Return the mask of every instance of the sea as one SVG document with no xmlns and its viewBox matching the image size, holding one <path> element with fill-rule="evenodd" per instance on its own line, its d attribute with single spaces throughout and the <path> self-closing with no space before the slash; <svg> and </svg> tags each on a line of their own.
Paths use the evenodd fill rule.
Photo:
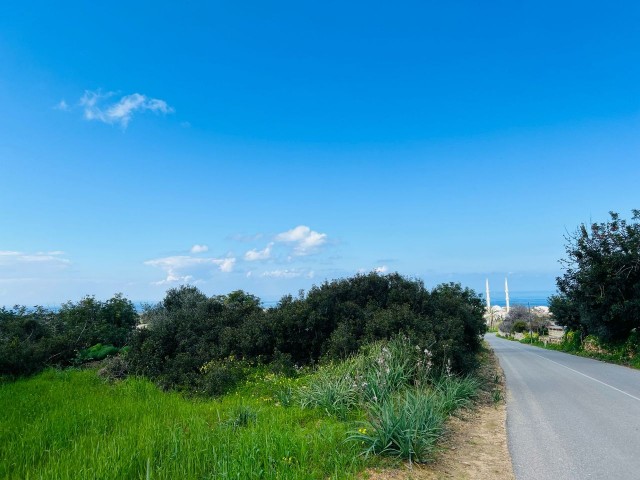
<svg viewBox="0 0 640 480">
<path fill-rule="evenodd" d="M 510 302 L 510 306 L 521 305 L 534 307 L 535 306 L 549 306 L 548 298 L 557 292 L 549 291 L 515 291 L 509 292 Z M 503 291 L 499 291 L 495 292 L 490 292 L 491 305 L 506 306 L 506 299 Z"/>
<path fill-rule="evenodd" d="M 552 291 L 515 291 L 510 293 L 510 305 L 539 306 L 548 306 L 548 297 L 556 293 Z M 491 305 L 506 306 L 506 301 L 504 292 L 499 291 L 497 292 L 491 292 Z M 143 312 L 146 306 L 158 304 L 158 301 L 134 301 L 133 304 L 138 312 Z M 275 307 L 280 300 L 263 300 L 261 305 L 265 308 Z M 56 313 L 60 308 L 61 304 L 49 304 L 43 306 Z M 9 309 L 13 306 L 6 305 L 5 308 Z M 484 298 L 484 294 L 481 296 Z"/>
</svg>

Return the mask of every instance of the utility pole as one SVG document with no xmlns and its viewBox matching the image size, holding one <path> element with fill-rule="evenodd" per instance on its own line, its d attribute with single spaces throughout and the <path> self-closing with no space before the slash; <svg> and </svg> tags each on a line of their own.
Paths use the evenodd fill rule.
<svg viewBox="0 0 640 480">
<path fill-rule="evenodd" d="M 533 343 L 532 338 L 532 318 L 531 313 L 530 302 L 527 302 L 528 312 L 529 322 L 530 332 L 529 330 L 530 336 L 530 341 L 531 345 Z"/>
</svg>

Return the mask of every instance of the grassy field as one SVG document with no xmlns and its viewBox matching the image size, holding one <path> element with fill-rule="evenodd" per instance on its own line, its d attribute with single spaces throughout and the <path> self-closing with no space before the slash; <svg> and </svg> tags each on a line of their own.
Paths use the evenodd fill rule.
<svg viewBox="0 0 640 480">
<path fill-rule="evenodd" d="M 48 370 L 34 377 L 0 385 L 0 479 L 111 479 L 115 478 L 140 479 L 340 479 L 353 478 L 368 466 L 390 462 L 382 457 L 427 463 L 433 459 L 448 416 L 460 408 L 469 406 L 481 383 L 474 377 L 457 377 L 447 372 L 433 376 L 431 352 L 416 347 L 401 337 L 389 342 L 372 344 L 344 362 L 325 364 L 314 372 L 293 378 L 274 374 L 265 367 L 255 367 L 237 390 L 216 400 L 185 396 L 175 392 L 163 392 L 148 380 L 132 377 L 112 384 L 102 380 L 93 369 Z"/>
<path fill-rule="evenodd" d="M 271 374 L 258 381 L 250 382 L 238 393 L 215 400 L 200 400 L 160 391 L 149 381 L 133 378 L 114 384 L 104 383 L 93 370 L 49 370 L 35 377 L 0 386 L 0 479 L 89 479 L 139 478 L 162 479 L 255 478 L 274 479 L 351 478 L 365 466 L 355 442 L 345 442 L 351 424 L 331 418 L 319 409 L 304 410 L 296 406 L 283 407 L 277 392 L 286 392 L 289 380 Z"/>
</svg>

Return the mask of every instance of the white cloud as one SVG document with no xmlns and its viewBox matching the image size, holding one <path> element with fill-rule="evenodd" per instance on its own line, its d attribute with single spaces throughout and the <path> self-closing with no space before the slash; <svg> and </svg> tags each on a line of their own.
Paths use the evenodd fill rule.
<svg viewBox="0 0 640 480">
<path fill-rule="evenodd" d="M 66 258 L 60 258 L 65 252 L 59 251 L 27 253 L 16 251 L 8 251 L 0 251 L 0 267 L 5 266 L 14 266 L 27 263 L 37 263 L 64 266 L 68 265 L 71 262 Z"/>
<path fill-rule="evenodd" d="M 293 254 L 296 256 L 304 256 L 316 252 L 319 247 L 326 243 L 327 238 L 326 234 L 317 232 L 304 225 L 300 225 L 288 231 L 276 235 L 275 240 L 278 242 L 289 243 L 294 245 Z"/>
<path fill-rule="evenodd" d="M 373 272 L 381 274 L 388 272 L 388 268 L 386 265 L 382 265 L 377 267 L 373 269 Z M 371 271 L 364 268 L 360 268 L 356 270 L 358 274 L 366 274 Z"/>
<path fill-rule="evenodd" d="M 65 257 L 63 252 L 58 251 L 42 252 L 25 252 L 4 250 L 0 252 L 0 280 L 13 279 L 34 279 L 37 281 L 46 281 L 46 279 L 55 278 L 66 275 L 69 270 L 71 263 L 69 259 Z"/>
<path fill-rule="evenodd" d="M 64 111 L 68 111 L 70 108 L 66 101 L 63 98 L 59 103 L 54 106 L 54 109 Z"/>
<path fill-rule="evenodd" d="M 165 279 L 154 283 L 159 284 L 175 283 L 178 282 L 188 283 L 202 279 L 205 276 L 209 276 L 215 271 L 216 267 L 219 271 L 227 273 L 233 271 L 236 259 L 232 257 L 222 258 L 207 258 L 182 255 L 183 256 L 172 256 L 155 259 L 144 262 L 147 265 L 159 268 L 167 274 Z"/>
<path fill-rule="evenodd" d="M 209 249 L 207 245 L 203 245 L 195 244 L 190 248 L 191 253 L 203 253 L 208 251 Z"/>
<path fill-rule="evenodd" d="M 229 235 L 228 239 L 239 242 L 246 243 L 252 242 L 256 241 L 260 239 L 264 236 L 262 233 L 254 234 L 246 234 L 238 233 L 240 234 Z"/>
<path fill-rule="evenodd" d="M 97 120 L 109 124 L 120 124 L 123 128 L 127 127 L 134 113 L 148 111 L 165 114 L 171 113 L 175 110 L 167 104 L 164 100 L 150 98 L 143 94 L 135 93 L 121 97 L 118 101 L 109 103 L 105 101 L 114 96 L 114 92 L 103 93 L 99 91 L 94 91 L 86 90 L 79 103 L 84 108 L 84 118 L 88 120 Z"/>
<path fill-rule="evenodd" d="M 279 278 L 296 278 L 301 276 L 302 274 L 295 270 L 282 269 L 284 270 L 278 270 L 266 271 L 261 274 L 262 277 Z"/>
<path fill-rule="evenodd" d="M 224 259 L 223 259 L 218 263 L 220 271 L 225 272 L 231 272 L 233 270 L 236 260 L 235 258 L 226 258 Z"/>
<path fill-rule="evenodd" d="M 250 250 L 245 253 L 244 258 L 246 261 L 250 261 L 265 260 L 271 258 L 271 251 L 273 246 L 273 242 L 270 242 L 263 250 L 259 250 L 255 249 Z"/>
<path fill-rule="evenodd" d="M 306 271 L 295 269 L 276 269 L 278 270 L 266 271 L 261 274 L 262 277 L 277 278 L 282 278 L 286 279 L 302 277 L 313 278 L 315 274 L 312 270 Z"/>
</svg>

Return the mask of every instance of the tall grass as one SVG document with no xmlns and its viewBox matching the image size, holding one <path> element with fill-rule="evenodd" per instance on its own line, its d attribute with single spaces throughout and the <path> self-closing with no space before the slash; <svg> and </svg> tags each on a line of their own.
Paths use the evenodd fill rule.
<svg viewBox="0 0 640 480">
<path fill-rule="evenodd" d="M 349 439 L 361 446 L 363 455 L 377 454 L 390 455 L 420 462 L 430 461 L 435 452 L 437 440 L 442 433 L 446 418 L 457 410 L 469 406 L 479 387 L 478 381 L 471 377 L 457 377 L 447 373 L 448 369 L 435 375 L 432 370 L 431 355 L 428 349 L 411 345 L 405 338 L 397 338 L 391 341 L 370 345 L 358 355 L 341 364 L 321 367 L 306 385 L 298 390 L 303 407 L 319 407 L 329 414 L 344 419 L 354 412 L 364 412 L 366 419 L 356 431 L 352 431 Z"/>
<path fill-rule="evenodd" d="M 272 394 L 282 388 L 281 382 L 273 380 L 256 381 L 238 393 L 213 402 L 186 398 L 178 394 L 162 392 L 146 380 L 132 378 L 113 384 L 106 384 L 97 377 L 94 371 L 48 370 L 34 378 L 0 385 L 0 479 L 112 479 L 116 478 L 185 479 L 279 479 L 352 478 L 365 465 L 355 444 L 344 444 L 350 426 L 315 410 L 304 410 L 295 406 L 283 408 Z"/>
<path fill-rule="evenodd" d="M 422 389 L 407 389 L 379 403 L 370 404 L 368 410 L 369 421 L 364 423 L 362 427 L 352 434 L 351 439 L 361 443 L 364 447 L 364 454 L 384 454 L 404 458 L 411 461 L 425 462 L 431 460 L 435 452 L 435 445 L 443 430 L 443 425 L 446 419 L 446 415 L 442 407 L 442 401 L 435 392 Z"/>
<path fill-rule="evenodd" d="M 309 382 L 298 389 L 297 394 L 302 408 L 320 408 L 328 414 L 341 419 L 346 419 L 350 412 L 356 408 L 358 404 L 359 389 L 356 383 L 356 373 L 358 366 L 358 358 L 351 358 L 343 362 L 327 364 L 318 370 Z"/>
</svg>

